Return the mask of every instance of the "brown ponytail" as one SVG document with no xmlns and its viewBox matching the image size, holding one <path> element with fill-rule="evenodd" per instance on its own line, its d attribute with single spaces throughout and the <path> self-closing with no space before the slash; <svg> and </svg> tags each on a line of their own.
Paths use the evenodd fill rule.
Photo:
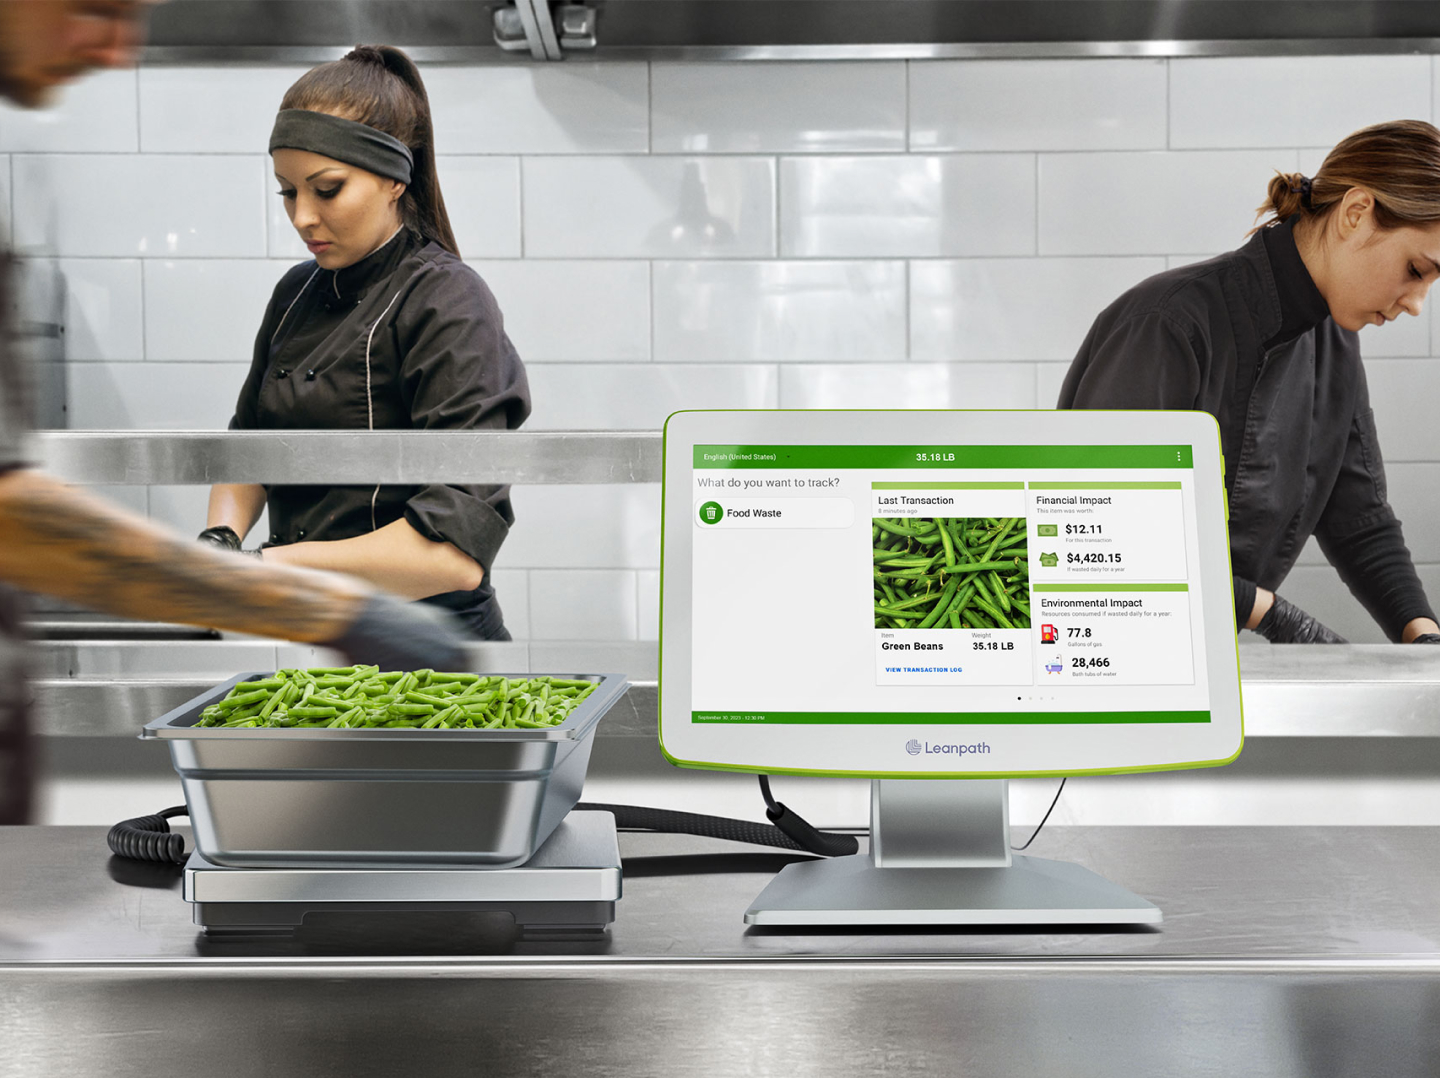
<svg viewBox="0 0 1440 1078">
<path fill-rule="evenodd" d="M 438 181 L 429 99 L 417 67 L 403 51 L 392 46 L 359 46 L 341 59 L 311 69 L 292 85 L 283 98 L 280 108 L 323 112 L 369 125 L 400 140 L 410 149 L 414 159 L 412 179 L 400 201 L 401 222 L 427 240 L 433 241 L 457 256 L 459 252 Z"/>
<path fill-rule="evenodd" d="M 1261 226 L 1285 221 L 1295 216 L 1319 219 L 1328 215 L 1352 187 L 1363 187 L 1375 197 L 1375 224 L 1384 229 L 1431 224 L 1440 220 L 1440 131 L 1426 121 L 1400 120 L 1366 127 L 1349 135 L 1332 149 L 1313 178 L 1308 180 L 1300 173 L 1278 173 L 1269 181 L 1267 201 L 1257 209 L 1257 217 L 1272 215 Z"/>
</svg>

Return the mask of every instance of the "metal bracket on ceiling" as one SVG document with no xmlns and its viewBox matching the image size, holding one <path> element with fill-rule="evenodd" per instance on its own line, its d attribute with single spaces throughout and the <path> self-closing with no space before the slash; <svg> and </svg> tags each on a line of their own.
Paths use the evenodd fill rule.
<svg viewBox="0 0 1440 1078">
<path fill-rule="evenodd" d="M 597 43 L 595 10 L 582 4 L 566 3 L 552 5 L 548 0 L 515 0 L 513 4 L 494 8 L 493 27 L 495 43 L 507 51 L 528 51 L 536 60 L 561 60 L 564 50 L 593 49 Z"/>
</svg>

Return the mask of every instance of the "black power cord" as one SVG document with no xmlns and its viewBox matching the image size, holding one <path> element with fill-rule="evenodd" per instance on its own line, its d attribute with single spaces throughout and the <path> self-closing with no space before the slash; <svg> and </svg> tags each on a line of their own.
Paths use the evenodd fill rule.
<svg viewBox="0 0 1440 1078">
<path fill-rule="evenodd" d="M 170 831 L 167 820 L 176 816 L 188 816 L 188 807 L 182 805 L 165 809 L 155 814 L 122 821 L 112 827 L 107 836 L 107 845 L 116 856 L 136 860 L 178 864 L 184 864 L 187 858 L 183 837 Z"/>
<path fill-rule="evenodd" d="M 695 835 L 801 851 L 823 856 L 841 856 L 858 852 L 858 841 L 852 836 L 822 832 L 774 799 L 770 792 L 767 775 L 759 775 L 759 783 L 767 804 L 766 813 L 773 825 L 696 813 L 636 806 L 581 802 L 574 807 L 578 810 L 595 810 L 612 812 L 619 828 Z"/>
<path fill-rule="evenodd" d="M 1050 805 L 1046 812 L 1030 837 L 1023 845 L 1011 847 L 1013 851 L 1020 852 L 1028 848 L 1038 835 L 1056 806 L 1065 786 L 1066 778 L 1062 776 L 1062 780 Z"/>
<path fill-rule="evenodd" d="M 766 815 L 779 829 L 808 851 L 825 856 L 842 856 L 858 853 L 858 842 L 855 837 L 822 832 L 772 797 L 767 775 L 761 774 L 758 778 L 760 787 L 767 806 Z"/>
</svg>

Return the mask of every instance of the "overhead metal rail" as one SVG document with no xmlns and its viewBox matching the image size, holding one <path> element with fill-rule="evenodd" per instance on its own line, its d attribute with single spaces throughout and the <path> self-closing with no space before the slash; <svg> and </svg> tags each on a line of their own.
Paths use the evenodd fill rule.
<svg viewBox="0 0 1440 1078">
<path fill-rule="evenodd" d="M 1430 54 L 1440 51 L 1440 5 L 1412 0 L 1047 0 L 571 0 L 328 0 L 171 0 L 153 13 L 145 64 L 258 63 L 310 64 L 335 59 L 355 43 L 384 41 L 403 47 L 421 63 L 550 63 L 571 55 L 613 60 L 1041 59 L 1046 58 Z"/>
</svg>

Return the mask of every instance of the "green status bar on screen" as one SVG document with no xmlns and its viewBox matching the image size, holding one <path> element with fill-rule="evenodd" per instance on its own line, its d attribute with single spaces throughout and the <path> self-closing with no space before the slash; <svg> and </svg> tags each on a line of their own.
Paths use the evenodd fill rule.
<svg viewBox="0 0 1440 1078">
<path fill-rule="evenodd" d="M 695 445 L 693 463 L 695 469 L 730 469 L 751 468 L 782 469 L 1027 469 L 1052 468 L 1193 469 L 1193 457 L 1190 445 L 790 445 Z"/>
</svg>

